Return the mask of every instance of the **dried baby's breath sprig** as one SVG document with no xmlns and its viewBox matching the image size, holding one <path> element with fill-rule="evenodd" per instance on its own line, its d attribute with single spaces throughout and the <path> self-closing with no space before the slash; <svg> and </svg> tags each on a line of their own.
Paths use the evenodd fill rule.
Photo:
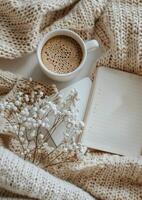
<svg viewBox="0 0 142 200">
<path fill-rule="evenodd" d="M 32 90 L 30 94 L 26 94 L 22 92 L 18 92 L 15 96 L 15 101 L 10 100 L 4 101 L 0 103 L 0 117 L 2 117 L 6 120 L 6 124 L 4 132 L 9 134 L 13 136 L 19 144 L 20 148 L 20 155 L 25 159 L 27 159 L 38 165 L 44 159 L 45 164 L 48 168 L 48 166 L 56 165 L 61 163 L 68 162 L 73 158 L 77 157 L 79 160 L 83 156 L 86 149 L 79 143 L 76 142 L 77 137 L 82 133 L 84 127 L 84 123 L 78 119 L 76 105 L 78 98 L 78 93 L 74 88 L 67 97 L 65 100 L 60 93 L 50 96 L 45 95 L 43 91 L 36 91 Z M 58 146 L 53 136 L 58 129 L 63 124 L 63 140 Z"/>
</svg>

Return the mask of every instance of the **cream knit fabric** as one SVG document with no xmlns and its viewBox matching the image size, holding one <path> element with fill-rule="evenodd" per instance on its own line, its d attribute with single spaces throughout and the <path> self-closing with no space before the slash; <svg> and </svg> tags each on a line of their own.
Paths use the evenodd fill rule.
<svg viewBox="0 0 142 200">
<path fill-rule="evenodd" d="M 106 52 L 98 62 L 97 66 L 107 66 L 139 74 L 142 75 L 142 0 L 31 0 L 0 0 L 0 57 L 13 58 L 21 56 L 26 53 L 33 52 L 43 35 L 51 30 L 59 28 L 68 28 L 80 34 L 82 38 L 86 39 L 95 38 L 100 42 Z"/>
<path fill-rule="evenodd" d="M 52 29 L 51 23 L 57 28 L 68 28 L 75 29 L 76 31 L 81 33 L 83 37 L 89 37 L 94 27 L 95 22 L 94 17 L 99 17 L 102 9 L 103 11 L 102 4 L 103 0 L 80 0 L 82 1 L 74 0 L 15 0 L 1 0 L 0 3 L 0 56 L 3 57 L 13 58 L 21 56 L 26 53 L 32 52 L 36 47 L 38 42 L 42 36 L 44 34 L 49 31 L 50 27 Z M 84 26 L 86 30 L 84 33 Z M 54 25 L 55 20 L 56 22 Z"/>
<path fill-rule="evenodd" d="M 0 73 L 0 95 L 2 95 L 6 94 L 13 88 L 17 81 L 18 77 L 15 75 L 9 72 L 6 72 L 1 70 Z"/>
<path fill-rule="evenodd" d="M 109 37 L 109 44 L 105 54 L 98 62 L 97 66 L 105 66 L 114 68 L 142 75 L 142 0 L 109 0 L 108 3 L 107 8 L 98 22 L 97 21 L 96 28 L 96 32 L 97 36 L 101 39 L 102 44 L 106 45 L 106 43 L 105 38 Z M 100 37 L 101 34 L 105 34 L 105 37 Z"/>
<path fill-rule="evenodd" d="M 44 170 L 49 172 L 60 178 L 70 182 L 86 191 L 98 199 L 107 200 L 118 200 L 122 199 L 131 200 L 142 200 L 142 157 L 134 158 L 129 158 L 122 156 L 112 155 L 105 153 L 97 153 L 88 153 L 82 162 L 70 163 L 54 167 L 44 168 Z M 0 187 L 4 188 L 0 190 L 0 198 L 5 197 L 18 198 L 16 194 L 10 193 L 8 191 L 2 190 L 4 189 L 30 197 L 33 197 L 41 199 L 45 198 L 49 189 L 48 187 L 44 187 L 43 181 L 41 187 L 41 182 L 37 182 L 34 185 L 35 178 L 33 174 L 40 174 L 47 178 L 43 179 L 40 176 L 40 180 L 46 180 L 45 183 L 50 185 L 58 189 L 61 181 L 53 183 L 54 178 L 47 173 L 32 165 L 27 162 L 22 160 L 2 147 L 0 149 Z M 71 198 L 78 199 L 66 194 L 68 194 L 68 183 L 67 186 L 65 181 L 61 183 L 60 193 L 58 193 L 58 198 L 61 194 L 61 198 L 57 199 L 68 199 L 62 197 L 63 194 L 69 196 L 69 199 Z M 0 71 L 0 87 L 4 85 L 3 72 Z M 90 196 L 86 197 L 87 193 L 84 193 L 83 197 L 79 196 L 79 200 L 85 199 L 89 200 Z M 11 96 L 12 92 L 20 89 L 20 86 L 16 87 L 14 86 L 12 91 L 9 93 L 9 97 Z M 83 194 L 81 190 L 77 190 L 78 189 L 73 190 L 73 195 L 79 194 L 81 191 L 81 195 Z M 56 199 L 57 191 L 53 189 L 53 199 Z M 32 188 L 35 187 L 37 192 L 33 193 L 30 188 L 34 189 Z M 51 177 L 50 182 L 46 182 L 48 178 L 48 174 L 50 178 Z M 5 77 L 10 74 L 5 72 Z M 41 189 L 42 193 L 38 193 Z M 8 86 L 6 83 L 6 89 Z M 20 196 L 19 198 L 24 198 Z M 28 185 L 28 188 L 25 186 Z M 41 165 L 42 167 L 42 160 Z"/>
<path fill-rule="evenodd" d="M 97 38 L 100 43 L 107 52 L 98 61 L 97 66 L 103 65 L 139 74 L 142 75 L 142 0 L 54 0 L 4 0 L 0 0 L 0 57 L 13 58 L 21 56 L 26 53 L 32 52 L 36 47 L 43 34 L 56 28 L 69 28 L 80 34 L 84 39 Z M 49 169 L 48 171 L 65 180 L 69 181 L 85 190 L 93 196 L 99 199 L 106 200 L 119 200 L 123 199 L 130 200 L 142 200 L 142 157 L 133 159 L 114 155 L 93 153 L 93 155 L 87 155 L 84 161 Z M 75 194 L 82 195 L 82 191 L 75 187 L 67 183 L 59 180 L 51 176 L 47 173 L 24 161 L 3 148 L 0 148 L 0 183 L 2 188 L 34 198 L 44 199 L 47 194 L 47 190 L 54 200 L 57 196 L 55 188 L 61 185 L 60 190 L 61 199 L 67 199 L 66 196 L 76 199 Z M 17 82 L 17 76 L 5 72 L 0 72 L 0 94 L 8 93 L 14 87 Z M 33 188 L 35 179 L 31 177 L 35 170 L 42 180 L 53 187 L 53 195 L 47 186 L 41 188 L 40 182 L 35 183 L 34 186 L 36 189 L 34 194 L 28 189 Z M 1 188 L 0 194 L 7 199 L 12 197 L 19 198 Z M 86 199 L 92 198 L 85 193 L 78 199 Z M 30 182 L 29 188 L 22 185 L 23 179 L 27 186 Z M 32 173 L 27 177 L 29 167 Z M 52 183 L 55 179 L 57 186 Z M 72 191 L 72 194 L 66 195 Z M 49 182 L 48 176 L 51 178 Z M 17 164 L 14 163 L 16 159 Z M 16 89 L 20 88 L 19 85 Z M 44 175 L 43 179 L 41 177 Z"/>
<path fill-rule="evenodd" d="M 89 195 L 82 190 L 71 184 L 67 182 L 61 180 L 53 176 L 41 169 L 23 160 L 9 151 L 1 147 L 0 148 L 0 187 L 7 189 L 13 192 L 14 192 L 34 198 L 44 200 L 93 200 L 94 198 Z"/>
</svg>

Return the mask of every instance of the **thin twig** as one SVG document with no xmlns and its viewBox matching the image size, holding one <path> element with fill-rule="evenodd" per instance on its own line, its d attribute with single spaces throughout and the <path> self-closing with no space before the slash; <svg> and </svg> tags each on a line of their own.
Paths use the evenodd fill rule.
<svg viewBox="0 0 142 200">
<path fill-rule="evenodd" d="M 66 153 L 62 151 L 62 152 L 55 157 L 55 158 L 50 161 L 51 162 L 52 162 L 58 158 L 63 154 Z"/>
<path fill-rule="evenodd" d="M 60 164 L 74 162 L 70 160 L 67 160 L 73 157 L 70 157 L 65 160 L 60 162 L 59 162 L 51 164 L 44 166 L 47 167 L 52 166 Z"/>
</svg>

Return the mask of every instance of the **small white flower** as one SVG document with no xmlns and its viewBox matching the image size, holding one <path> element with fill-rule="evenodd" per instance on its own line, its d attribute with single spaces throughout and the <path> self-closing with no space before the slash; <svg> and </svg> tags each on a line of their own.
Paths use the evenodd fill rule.
<svg viewBox="0 0 142 200">
<path fill-rule="evenodd" d="M 67 130 L 68 129 L 72 128 L 73 124 L 72 122 L 68 122 L 66 125 Z"/>
<path fill-rule="evenodd" d="M 21 121 L 24 122 L 28 119 L 27 118 L 23 116 L 22 115 Z"/>
<path fill-rule="evenodd" d="M 42 118 L 45 114 L 46 111 L 42 109 L 40 110 L 39 110 L 38 114 L 39 112 L 39 117 Z"/>
<path fill-rule="evenodd" d="M 25 101 L 28 102 L 30 101 L 28 100 L 30 100 L 28 95 L 25 95 Z"/>
<path fill-rule="evenodd" d="M 10 125 L 9 127 L 9 131 L 12 132 L 13 132 L 13 126 Z"/>
<path fill-rule="evenodd" d="M 23 133 L 24 132 L 26 128 L 25 127 L 21 127 L 20 129 Z"/>
<path fill-rule="evenodd" d="M 18 93 L 20 97 L 21 96 L 23 95 L 23 92 L 20 92 Z"/>
<path fill-rule="evenodd" d="M 33 107 L 33 111 L 36 112 L 38 111 L 37 107 Z"/>
<path fill-rule="evenodd" d="M 43 121 L 41 125 L 42 127 L 46 127 L 46 125 Z"/>
<path fill-rule="evenodd" d="M 5 106 L 10 102 L 6 101 L 2 103 L 5 105 L 3 106 Z"/>
<path fill-rule="evenodd" d="M 46 129 L 50 128 L 50 124 L 49 123 L 45 123 L 45 127 Z"/>
<path fill-rule="evenodd" d="M 25 111 L 23 110 L 22 109 L 21 113 L 24 117 L 25 114 Z"/>
<path fill-rule="evenodd" d="M 40 125 L 36 122 L 34 124 L 33 122 L 33 127 L 36 128 Z"/>
<path fill-rule="evenodd" d="M 68 152 L 68 148 L 67 147 L 63 147 L 63 151 L 66 152 Z"/>
<path fill-rule="evenodd" d="M 11 102 L 10 101 L 9 105 L 11 108 L 12 110 L 14 106 L 15 108 L 15 105 Z"/>
<path fill-rule="evenodd" d="M 69 117 L 73 114 L 69 111 L 67 110 L 65 110 L 63 111 L 64 115 L 65 115 Z"/>
<path fill-rule="evenodd" d="M 42 127 L 46 127 L 49 122 L 49 120 L 48 119 L 45 119 L 41 120 L 41 125 Z M 38 119 L 38 121 L 39 121 L 39 120 Z"/>
<path fill-rule="evenodd" d="M 41 90 L 39 93 L 39 94 L 41 98 L 44 94 Z"/>
<path fill-rule="evenodd" d="M 55 105 L 53 102 L 49 101 L 48 104 L 52 109 L 53 107 L 54 109 Z"/>
<path fill-rule="evenodd" d="M 18 110 L 16 106 L 13 106 L 13 110 L 16 112 Z"/>
<path fill-rule="evenodd" d="M 34 113 L 33 116 L 35 118 L 37 118 L 38 114 L 37 116 L 37 113 Z"/>
<path fill-rule="evenodd" d="M 10 110 L 11 108 L 11 107 L 8 103 L 6 106 L 6 109 Z"/>
<path fill-rule="evenodd" d="M 82 130 L 85 126 L 84 122 L 82 121 L 81 122 L 80 120 L 79 125 Z"/>
<path fill-rule="evenodd" d="M 23 142 L 24 142 L 25 138 L 24 140 L 24 137 L 20 137 L 20 141 Z"/>
<path fill-rule="evenodd" d="M 43 134 L 39 134 L 38 138 L 39 136 L 39 140 L 40 138 L 41 140 L 45 137 L 44 136 Z"/>
<path fill-rule="evenodd" d="M 23 131 L 20 130 L 19 135 L 22 136 L 24 135 Z"/>
<path fill-rule="evenodd" d="M 17 131 L 18 128 L 17 125 L 14 125 L 13 128 Z"/>
<path fill-rule="evenodd" d="M 32 122 L 32 118 L 30 116 L 28 119 L 27 117 L 27 122 Z"/>
<path fill-rule="evenodd" d="M 26 121 L 24 124 L 27 128 L 31 127 L 29 122 Z"/>
<path fill-rule="evenodd" d="M 27 150 L 26 151 L 25 149 L 24 154 L 27 154 Z"/>
<path fill-rule="evenodd" d="M 34 130 L 30 133 L 30 137 L 33 138 L 36 136 L 36 131 Z"/>
<path fill-rule="evenodd" d="M 77 96 L 78 94 L 78 92 L 75 88 L 71 90 L 70 94 L 74 96 Z"/>
<path fill-rule="evenodd" d="M 16 106 L 20 106 L 21 104 L 21 102 L 17 100 L 15 103 Z"/>
<path fill-rule="evenodd" d="M 21 152 L 21 156 L 24 156 L 24 152 Z"/>
<path fill-rule="evenodd" d="M 42 124 L 42 120 L 38 120 L 37 122 L 40 126 Z"/>
<path fill-rule="evenodd" d="M 28 108 L 24 108 L 21 112 L 21 114 L 27 117 L 28 115 L 29 117 L 29 112 Z"/>
</svg>

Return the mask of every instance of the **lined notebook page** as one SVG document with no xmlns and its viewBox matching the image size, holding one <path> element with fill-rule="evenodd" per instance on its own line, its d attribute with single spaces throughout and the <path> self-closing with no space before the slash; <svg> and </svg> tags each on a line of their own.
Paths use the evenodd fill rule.
<svg viewBox="0 0 142 200">
<path fill-rule="evenodd" d="M 93 84 L 92 95 L 87 112 L 85 119 L 86 127 L 83 134 L 82 139 L 83 144 L 88 147 L 117 154 L 131 156 L 136 156 L 141 154 L 142 146 L 142 77 L 128 73 L 116 70 L 103 67 L 97 69 L 96 79 Z"/>
</svg>

